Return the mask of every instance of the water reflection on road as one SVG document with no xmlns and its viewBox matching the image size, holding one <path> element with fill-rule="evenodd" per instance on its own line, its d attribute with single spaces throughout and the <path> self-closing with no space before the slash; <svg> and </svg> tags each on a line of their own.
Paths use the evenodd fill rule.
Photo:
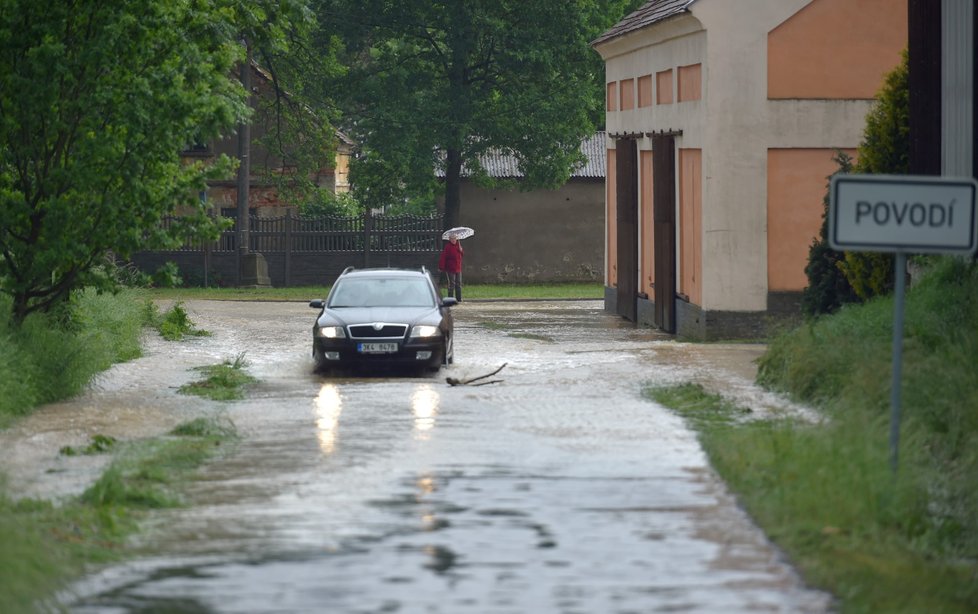
<svg viewBox="0 0 978 614">
<path fill-rule="evenodd" d="M 431 377 L 321 377 L 312 373 L 308 349 L 313 312 L 303 305 L 187 303 L 195 322 L 215 335 L 166 352 L 195 354 L 193 358 L 166 358 L 176 364 L 199 359 L 201 354 L 232 355 L 244 351 L 262 384 L 247 400 L 222 406 L 246 437 L 233 455 L 208 465 L 190 491 L 191 507 L 156 514 L 140 545 L 147 555 L 134 562 L 101 570 L 78 583 L 64 599 L 73 612 L 367 612 L 530 613 L 827 611 L 826 596 L 807 589 L 739 509 L 711 471 L 695 437 L 676 416 L 640 396 L 643 381 L 681 381 L 705 368 L 673 341 L 602 312 L 598 302 L 465 304 L 456 309 L 456 364 Z M 505 364 L 496 385 L 448 386 L 445 376 L 465 379 L 488 373 Z M 217 403 L 200 403 L 198 411 L 221 411 Z M 731 381 L 748 388 L 731 370 Z"/>
</svg>

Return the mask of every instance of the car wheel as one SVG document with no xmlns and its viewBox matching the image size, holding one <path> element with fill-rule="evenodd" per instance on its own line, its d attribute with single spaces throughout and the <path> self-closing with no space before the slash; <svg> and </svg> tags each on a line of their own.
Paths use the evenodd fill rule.
<svg viewBox="0 0 978 614">
<path fill-rule="evenodd" d="M 450 365 L 454 363 L 454 345 L 451 339 L 445 342 L 443 349 L 443 365 Z"/>
</svg>

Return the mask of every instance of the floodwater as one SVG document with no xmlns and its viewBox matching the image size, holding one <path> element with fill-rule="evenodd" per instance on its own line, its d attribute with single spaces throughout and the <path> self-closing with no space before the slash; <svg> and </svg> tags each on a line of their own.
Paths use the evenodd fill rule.
<svg viewBox="0 0 978 614">
<path fill-rule="evenodd" d="M 823 612 L 831 609 L 829 597 L 806 586 L 740 508 L 710 468 L 693 432 L 676 415 L 641 396 L 642 384 L 697 381 L 761 412 L 803 412 L 751 384 L 761 345 L 682 344 L 602 311 L 600 301 L 467 303 L 456 308 L 456 362 L 434 376 L 330 377 L 314 374 L 309 352 L 314 311 L 304 304 L 190 301 L 184 304 L 196 324 L 213 335 L 175 344 L 148 336 L 146 357 L 112 368 L 78 399 L 44 408 L 0 436 L 2 466 L 13 494 L 54 497 L 80 492 L 100 469 L 98 457 L 58 457 L 62 445 L 83 445 L 96 432 L 125 439 L 159 433 L 199 414 L 230 417 L 244 437 L 233 452 L 208 464 L 190 486 L 187 508 L 155 512 L 133 546 L 142 554 L 135 561 L 96 570 L 66 591 L 61 601 L 69 612 L 239 612 L 434 613 Z M 222 403 L 178 395 L 175 388 L 198 377 L 192 368 L 242 355 L 261 382 L 244 401 Z M 450 386 L 445 377 L 466 380 L 500 369 L 493 384 Z"/>
</svg>

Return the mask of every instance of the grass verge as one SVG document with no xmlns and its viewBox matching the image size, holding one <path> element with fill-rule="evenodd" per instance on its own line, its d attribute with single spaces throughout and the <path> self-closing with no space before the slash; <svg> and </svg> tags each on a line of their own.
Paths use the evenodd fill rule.
<svg viewBox="0 0 978 614">
<path fill-rule="evenodd" d="M 177 427 L 168 436 L 124 444 L 110 466 L 96 483 L 79 496 L 57 505 L 47 501 L 28 499 L 15 501 L 0 493 L 0 572 L 0 602 L 5 612 L 30 612 L 57 607 L 51 600 L 56 592 L 88 565 L 118 560 L 126 555 L 125 538 L 137 529 L 139 521 L 148 510 L 180 505 L 180 486 L 196 468 L 236 439 L 235 425 L 225 419 L 199 419 Z"/>
<path fill-rule="evenodd" d="M 0 391 L 0 428 L 6 427 L 18 416 L 26 414 L 39 405 L 70 397 L 82 391 L 95 375 L 115 363 L 133 359 L 141 354 L 139 341 L 143 327 L 152 323 L 145 301 L 133 292 L 124 292 L 117 295 L 100 295 L 93 291 L 85 291 L 77 294 L 61 314 L 31 314 L 20 328 L 11 326 L 9 320 L 11 306 L 9 297 L 0 294 Z"/>
<path fill-rule="evenodd" d="M 805 324 L 773 340 L 760 363 L 759 382 L 820 409 L 825 419 L 818 425 L 790 420 L 743 419 L 745 411 L 695 386 L 645 389 L 646 396 L 678 411 L 696 429 L 712 463 L 754 519 L 777 544 L 783 548 L 810 584 L 835 594 L 841 612 L 978 612 L 978 390 L 978 266 L 947 258 L 907 294 L 900 466 L 895 474 L 889 466 L 889 396 L 893 300 L 878 300 Z"/>
<path fill-rule="evenodd" d="M 193 300 L 286 301 L 305 301 L 325 297 L 329 290 L 329 285 L 320 286 L 281 288 L 168 288 L 139 290 L 143 297 L 153 300 L 173 300 L 178 301 Z M 604 295 L 603 285 L 599 282 L 595 283 L 508 284 L 481 284 L 465 285 L 463 292 L 463 299 L 498 300 L 580 299 L 602 299 Z"/>
</svg>

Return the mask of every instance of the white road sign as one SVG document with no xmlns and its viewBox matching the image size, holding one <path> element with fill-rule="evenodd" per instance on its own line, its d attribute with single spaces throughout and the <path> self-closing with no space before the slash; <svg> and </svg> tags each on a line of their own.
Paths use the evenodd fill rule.
<svg viewBox="0 0 978 614">
<path fill-rule="evenodd" d="M 974 179 L 931 176 L 873 175 L 837 175 L 833 176 L 830 185 L 829 228 L 829 245 L 837 251 L 858 251 L 971 254 L 978 248 L 978 219 L 976 215 L 976 195 L 978 184 Z"/>
</svg>

